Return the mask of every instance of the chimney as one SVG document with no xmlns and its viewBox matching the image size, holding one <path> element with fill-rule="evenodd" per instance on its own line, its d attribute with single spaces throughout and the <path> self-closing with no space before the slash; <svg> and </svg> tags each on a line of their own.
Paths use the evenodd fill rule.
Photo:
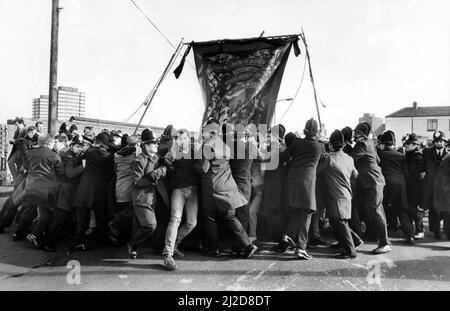
<svg viewBox="0 0 450 311">
<path fill-rule="evenodd" d="M 417 102 L 413 102 L 413 109 L 416 110 L 418 109 L 418 106 Z"/>
</svg>

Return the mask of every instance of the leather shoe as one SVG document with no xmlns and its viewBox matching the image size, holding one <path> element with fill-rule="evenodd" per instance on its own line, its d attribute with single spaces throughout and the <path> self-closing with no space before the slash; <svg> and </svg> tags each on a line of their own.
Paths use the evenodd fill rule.
<svg viewBox="0 0 450 311">
<path fill-rule="evenodd" d="M 358 256 L 346 253 L 342 253 L 335 256 L 336 259 L 353 259 L 357 257 Z"/>
</svg>

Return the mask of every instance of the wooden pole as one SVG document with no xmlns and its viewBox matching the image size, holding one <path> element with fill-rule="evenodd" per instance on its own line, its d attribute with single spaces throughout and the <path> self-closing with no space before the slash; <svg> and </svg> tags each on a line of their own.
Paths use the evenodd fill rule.
<svg viewBox="0 0 450 311">
<path fill-rule="evenodd" d="M 317 94 L 315 86 L 314 81 L 311 64 L 310 56 L 307 43 L 306 42 L 305 34 L 304 33 L 302 28 L 302 32 L 300 35 L 305 46 L 306 54 L 306 55 L 308 62 L 310 77 L 312 83 L 314 94 L 315 103 L 318 117 L 318 119 L 320 130 L 322 130 L 322 124 L 321 119 L 318 102 L 317 98 Z"/>
<path fill-rule="evenodd" d="M 182 38 L 170 60 L 165 69 L 163 73 L 152 90 L 145 103 L 146 107 L 134 131 L 133 135 L 137 135 L 136 134 L 142 122 L 155 95 L 159 86 L 160 86 L 165 77 L 172 66 L 183 44 L 183 40 Z"/>
<path fill-rule="evenodd" d="M 49 87 L 48 128 L 48 133 L 54 135 L 56 132 L 57 106 L 57 75 L 58 53 L 58 43 L 59 21 L 59 0 L 52 0 L 52 14 L 51 37 L 50 62 Z"/>
</svg>

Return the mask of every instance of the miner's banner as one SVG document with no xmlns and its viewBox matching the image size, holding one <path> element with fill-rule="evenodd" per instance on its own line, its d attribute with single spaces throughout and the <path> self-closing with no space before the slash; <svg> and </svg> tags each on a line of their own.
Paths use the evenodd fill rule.
<svg viewBox="0 0 450 311">
<path fill-rule="evenodd" d="M 212 117 L 217 118 L 221 123 L 240 124 L 270 124 L 273 115 L 281 81 L 292 44 L 294 44 L 296 55 L 299 53 L 297 36 L 286 36 L 288 37 L 243 39 L 239 40 L 228 40 L 192 43 L 198 78 L 202 89 L 204 102 L 206 106 L 203 118 L 203 122 Z"/>
</svg>

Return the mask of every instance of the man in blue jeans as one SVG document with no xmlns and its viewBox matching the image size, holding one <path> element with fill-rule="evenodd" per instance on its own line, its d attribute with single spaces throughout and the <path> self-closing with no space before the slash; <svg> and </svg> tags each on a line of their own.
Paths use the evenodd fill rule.
<svg viewBox="0 0 450 311">
<path fill-rule="evenodd" d="M 171 197 L 171 217 L 167 228 L 163 253 L 164 259 L 164 266 L 171 271 L 177 268 L 174 258 L 183 258 L 184 254 L 178 250 L 178 246 L 181 242 L 195 227 L 197 223 L 198 207 L 198 196 L 197 191 L 198 177 L 201 172 L 201 165 L 194 160 L 193 148 L 188 130 L 179 130 L 177 139 L 171 151 L 166 156 L 167 161 L 171 164 L 170 168 L 172 172 L 171 179 L 172 194 Z M 183 214 L 185 212 L 186 220 L 180 227 Z"/>
</svg>

